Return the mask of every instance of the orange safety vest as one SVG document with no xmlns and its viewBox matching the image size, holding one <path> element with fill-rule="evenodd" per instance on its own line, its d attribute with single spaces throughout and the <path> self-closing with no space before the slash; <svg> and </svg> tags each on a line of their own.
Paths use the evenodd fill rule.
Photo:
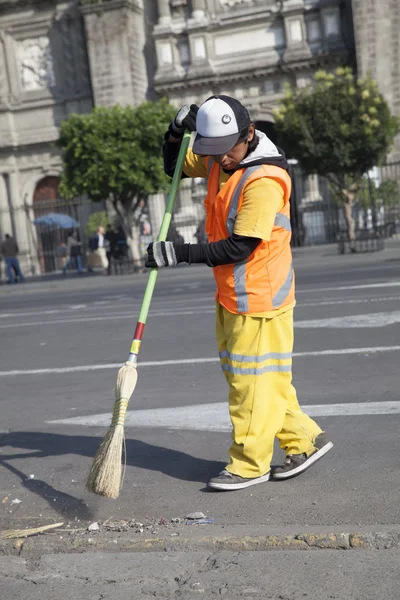
<svg viewBox="0 0 400 600">
<path fill-rule="evenodd" d="M 265 177 L 275 180 L 282 186 L 284 193 L 284 207 L 277 213 L 270 241 L 262 241 L 248 259 L 240 263 L 218 266 L 213 269 L 217 287 L 217 301 L 232 313 L 243 314 L 266 313 L 294 303 L 294 273 L 292 268 L 290 210 L 291 179 L 284 169 L 270 165 L 252 166 L 235 171 L 219 192 L 219 166 L 209 156 L 206 160 L 208 171 L 208 193 L 205 200 L 206 216 L 206 231 L 209 242 L 216 242 L 227 238 L 233 233 L 236 218 L 241 208 L 245 187 L 253 181 Z"/>
</svg>

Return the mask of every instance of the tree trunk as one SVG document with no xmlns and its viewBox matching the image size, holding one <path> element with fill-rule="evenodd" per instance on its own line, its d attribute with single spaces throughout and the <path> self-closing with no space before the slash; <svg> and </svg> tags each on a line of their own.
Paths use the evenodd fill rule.
<svg viewBox="0 0 400 600">
<path fill-rule="evenodd" d="M 143 262 L 140 249 L 140 229 L 138 224 L 135 219 L 135 212 L 140 201 L 134 198 L 135 199 L 123 199 L 115 200 L 114 203 L 115 208 L 122 222 L 125 233 L 127 237 L 127 243 L 129 248 L 134 269 L 139 270 L 142 266 L 142 262 Z"/>
<path fill-rule="evenodd" d="M 348 231 L 350 252 L 355 253 L 356 251 L 356 239 L 355 224 L 355 220 L 352 215 L 352 208 L 353 204 L 354 196 L 351 192 L 345 191 L 346 199 L 343 205 L 343 211 Z"/>
<path fill-rule="evenodd" d="M 142 267 L 142 258 L 140 250 L 140 230 L 138 225 L 133 221 L 130 227 L 130 234 L 128 238 L 128 243 L 130 248 L 134 269 L 136 270 Z"/>
</svg>

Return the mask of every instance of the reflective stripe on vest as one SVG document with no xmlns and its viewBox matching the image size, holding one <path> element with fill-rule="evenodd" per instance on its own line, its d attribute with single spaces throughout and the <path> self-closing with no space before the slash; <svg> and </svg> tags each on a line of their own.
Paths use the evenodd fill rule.
<svg viewBox="0 0 400 600">
<path fill-rule="evenodd" d="M 248 296 L 246 288 L 246 268 L 247 260 L 237 263 L 234 267 L 234 286 L 237 299 L 238 313 L 245 313 L 249 311 L 248 300 Z M 259 166 L 254 166 L 246 169 L 242 175 L 234 191 L 230 205 L 226 225 L 229 235 L 232 235 L 238 211 L 239 201 L 244 185 L 250 176 L 259 169 Z"/>
<path fill-rule="evenodd" d="M 287 216 L 281 213 L 277 213 L 274 224 L 279 227 L 281 227 L 286 230 L 290 232 L 292 231 L 290 220 Z"/>
<path fill-rule="evenodd" d="M 234 267 L 234 286 L 237 299 L 237 305 L 239 313 L 245 313 L 249 311 L 248 299 L 248 295 L 246 287 L 246 272 L 247 258 L 246 260 L 236 264 Z"/>
<path fill-rule="evenodd" d="M 291 263 L 287 277 L 281 287 L 275 295 L 272 300 L 274 309 L 282 305 L 285 300 L 289 294 L 292 286 L 293 280 L 293 267 Z"/>
<path fill-rule="evenodd" d="M 244 186 L 248 178 L 260 168 L 259 166 L 254 166 L 246 169 L 242 175 L 236 187 L 232 197 L 228 214 L 226 225 L 229 235 L 232 235 L 237 214 L 240 196 Z"/>
</svg>

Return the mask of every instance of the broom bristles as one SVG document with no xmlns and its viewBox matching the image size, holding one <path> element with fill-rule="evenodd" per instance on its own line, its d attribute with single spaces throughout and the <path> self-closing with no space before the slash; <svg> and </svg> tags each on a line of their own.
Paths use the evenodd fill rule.
<svg viewBox="0 0 400 600">
<path fill-rule="evenodd" d="M 92 492 L 110 498 L 117 498 L 120 491 L 122 480 L 122 453 L 124 441 L 124 425 L 126 416 L 126 412 L 129 400 L 135 388 L 137 380 L 137 371 L 136 366 L 132 363 L 128 362 L 118 371 L 116 386 L 116 400 L 114 407 L 112 421 L 109 430 L 101 443 L 93 462 L 86 484 L 87 489 Z"/>
</svg>

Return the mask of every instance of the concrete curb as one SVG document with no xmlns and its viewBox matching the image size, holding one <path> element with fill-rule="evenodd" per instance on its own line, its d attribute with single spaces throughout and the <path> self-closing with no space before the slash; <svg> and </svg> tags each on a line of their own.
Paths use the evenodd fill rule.
<svg viewBox="0 0 400 600">
<path fill-rule="evenodd" d="M 34 537 L 9 540 L 0 540 L 0 555 L 14 555 L 32 558 L 46 554 L 98 552 L 152 552 L 169 551 L 173 552 L 218 551 L 245 552 L 249 551 L 292 550 L 383 550 L 400 548 L 400 531 L 389 531 L 379 532 L 312 533 L 290 535 L 240 536 L 216 536 L 211 535 L 188 537 L 178 535 L 166 537 L 138 538 L 128 532 L 110 532 L 98 534 L 85 531 L 77 534 L 56 532 L 44 534 Z"/>
</svg>

